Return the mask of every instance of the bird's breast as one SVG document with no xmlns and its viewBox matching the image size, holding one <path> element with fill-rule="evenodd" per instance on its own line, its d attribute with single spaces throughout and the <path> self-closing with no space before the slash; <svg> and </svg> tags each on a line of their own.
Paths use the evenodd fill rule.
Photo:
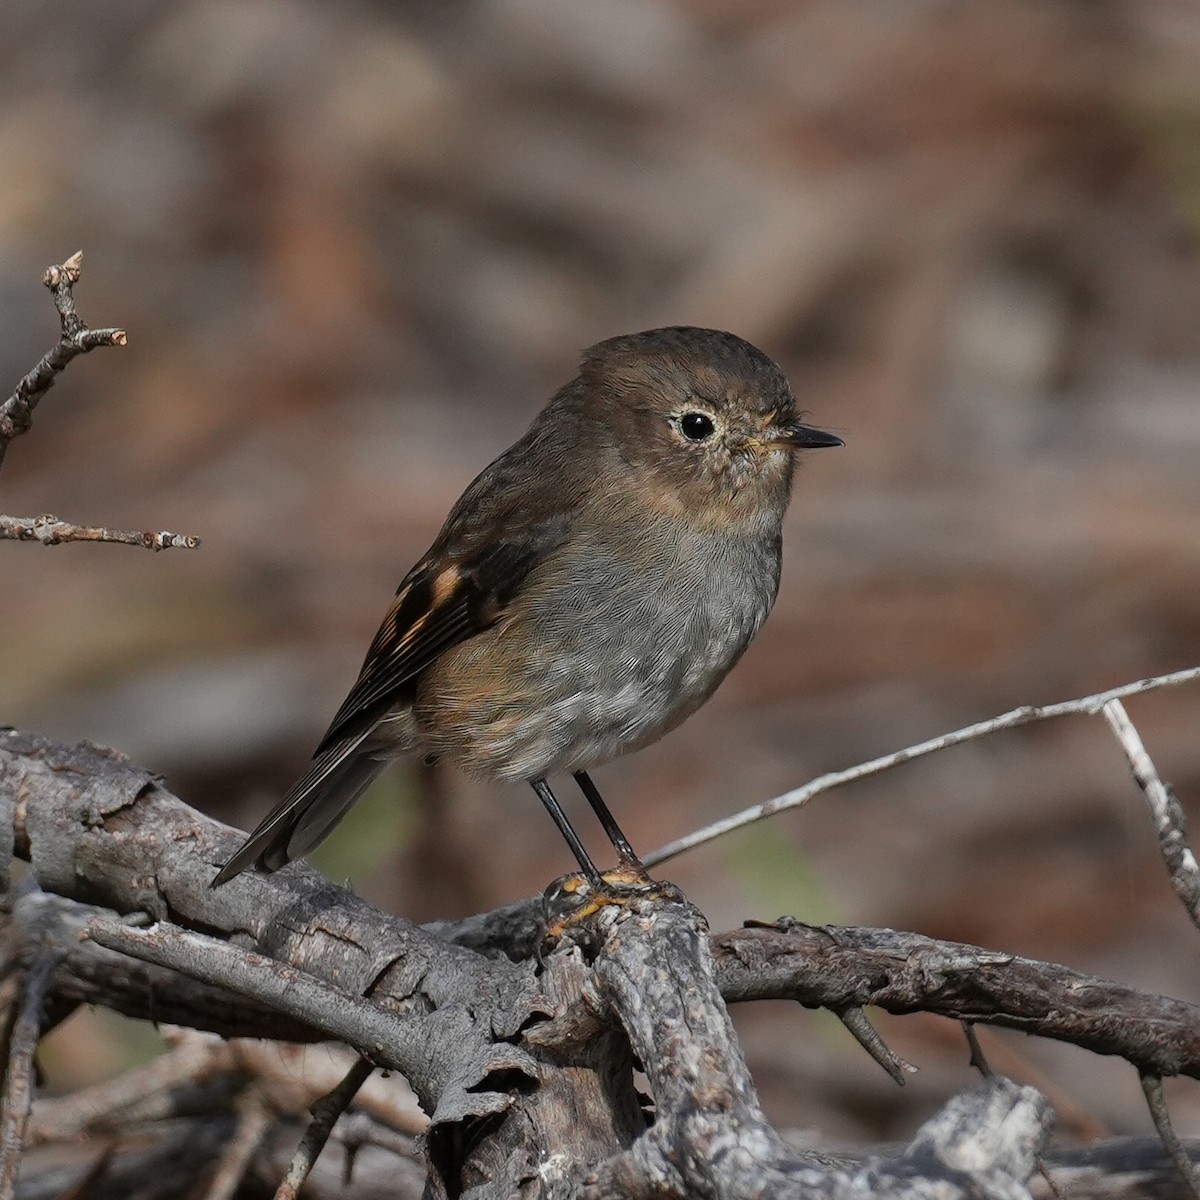
<svg viewBox="0 0 1200 1200">
<path fill-rule="evenodd" d="M 701 537 L 647 524 L 632 536 L 579 538 L 535 572 L 496 626 L 447 652 L 422 678 L 413 711 L 426 750 L 455 760 L 468 770 L 504 778 L 531 778 L 556 771 L 586 769 L 654 741 L 695 711 L 713 692 L 762 625 L 775 598 L 779 574 L 779 537 L 751 539 Z"/>
</svg>

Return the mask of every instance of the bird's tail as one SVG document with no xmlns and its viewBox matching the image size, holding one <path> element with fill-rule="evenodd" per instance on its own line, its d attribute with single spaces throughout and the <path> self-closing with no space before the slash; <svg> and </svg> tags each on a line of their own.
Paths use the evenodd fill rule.
<svg viewBox="0 0 1200 1200">
<path fill-rule="evenodd" d="M 231 879 L 253 864 L 257 864 L 267 871 L 274 871 L 313 848 L 326 837 L 375 778 L 387 761 L 362 746 L 370 730 L 362 734 L 336 743 L 316 756 L 309 770 L 263 820 L 218 873 L 210 886 L 217 887 Z"/>
</svg>

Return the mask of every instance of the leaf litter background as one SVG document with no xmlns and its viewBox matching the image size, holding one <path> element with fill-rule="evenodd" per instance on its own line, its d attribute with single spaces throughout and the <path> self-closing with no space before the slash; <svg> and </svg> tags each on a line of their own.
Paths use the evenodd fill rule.
<svg viewBox="0 0 1200 1200">
<path fill-rule="evenodd" d="M 45 5 L 12 0 L 0 16 L 0 374 L 10 388 L 56 334 L 42 268 L 85 249 L 79 307 L 88 323 L 126 325 L 131 344 L 74 364 L 9 457 L 0 500 L 4 512 L 200 534 L 203 549 L 155 556 L 111 546 L 5 546 L 0 574 L 0 717 L 17 726 L 121 747 L 198 807 L 249 826 L 298 773 L 347 687 L 396 584 L 468 480 L 520 432 L 591 342 L 621 331 L 680 321 L 733 328 L 780 359 L 813 421 L 846 437 L 846 449 L 807 460 L 797 481 L 780 602 L 760 639 L 710 705 L 662 744 L 596 774 L 636 846 L 646 848 L 808 779 L 1027 702 L 1050 702 L 1200 662 L 1200 260 L 1200 16 L 1184 0 L 968 2 L 453 0 L 436 5 L 244 0 Z M 1102 721 L 1075 719 L 1005 734 L 890 773 L 671 863 L 669 872 L 719 927 L 779 915 L 906 928 L 1037 956 L 1194 1001 L 1200 998 L 1197 937 L 1170 891 L 1139 796 Z M 418 919 L 477 910 L 536 891 L 572 864 L 531 793 L 408 768 L 388 777 L 316 860 L 380 904 Z M 737 1013 L 770 1115 L 828 1138 L 904 1137 L 943 1096 L 972 1082 L 958 1030 L 931 1018 L 880 1021 L 892 1046 L 923 1069 L 901 1092 L 826 1018 L 779 1004 Z M 1068 1048 L 1001 1034 L 985 1040 L 998 1068 L 1051 1090 L 1069 1134 L 1149 1130 L 1133 1070 Z M 1193 689 L 1138 698 L 1129 710 L 1194 820 L 1200 796 L 1200 695 Z M 100 1015 L 78 1015 L 46 1047 L 49 1084 L 65 1090 L 155 1051 L 155 1037 Z M 1169 1090 L 1180 1131 L 1200 1133 L 1200 1093 L 1190 1084 Z"/>
</svg>

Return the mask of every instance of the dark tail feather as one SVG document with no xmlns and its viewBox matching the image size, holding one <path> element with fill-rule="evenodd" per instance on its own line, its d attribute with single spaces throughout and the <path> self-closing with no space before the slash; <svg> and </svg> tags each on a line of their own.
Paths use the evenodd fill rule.
<svg viewBox="0 0 1200 1200">
<path fill-rule="evenodd" d="M 361 749 L 365 734 L 339 743 L 317 755 L 309 770 L 265 818 L 217 874 L 210 886 L 215 888 L 233 878 L 253 864 L 257 864 L 267 871 L 275 871 L 319 844 L 341 819 L 374 779 L 387 761 Z"/>
</svg>

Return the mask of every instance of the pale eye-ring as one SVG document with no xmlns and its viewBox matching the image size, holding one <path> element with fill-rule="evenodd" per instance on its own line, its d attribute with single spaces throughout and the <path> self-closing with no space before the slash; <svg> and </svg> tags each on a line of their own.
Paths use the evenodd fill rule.
<svg viewBox="0 0 1200 1200">
<path fill-rule="evenodd" d="M 692 411 L 682 415 L 679 422 L 680 431 L 688 440 L 699 442 L 708 439 L 715 431 L 713 420 L 707 414 Z"/>
</svg>

